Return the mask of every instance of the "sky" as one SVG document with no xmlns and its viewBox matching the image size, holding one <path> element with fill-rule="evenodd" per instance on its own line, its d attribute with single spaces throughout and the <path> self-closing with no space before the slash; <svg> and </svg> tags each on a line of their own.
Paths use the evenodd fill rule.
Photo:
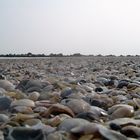
<svg viewBox="0 0 140 140">
<path fill-rule="evenodd" d="M 0 0 L 0 54 L 5 54 L 14 53 L 18 54 L 30 52 L 36 54 L 42 53 L 46 54 L 55 53 L 71 54 L 76 53 L 97 55 L 98 54 L 107 55 L 111 54 L 116 55 L 133 55 L 140 54 L 140 0 Z"/>
</svg>

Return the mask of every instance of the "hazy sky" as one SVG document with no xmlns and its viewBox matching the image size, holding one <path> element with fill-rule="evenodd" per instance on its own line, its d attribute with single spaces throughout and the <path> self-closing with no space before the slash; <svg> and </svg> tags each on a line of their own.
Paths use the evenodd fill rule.
<svg viewBox="0 0 140 140">
<path fill-rule="evenodd" d="M 104 54 L 102 55 L 111 54 L 119 55 L 122 54 L 124 55 L 129 54 L 140 54 L 140 0 L 0 0 L 0 54 L 11 53 L 26 53 L 30 52 L 35 53 L 43 53 L 47 54 L 52 53 L 59 53 L 70 54 L 74 53 L 91 54 Z"/>
</svg>

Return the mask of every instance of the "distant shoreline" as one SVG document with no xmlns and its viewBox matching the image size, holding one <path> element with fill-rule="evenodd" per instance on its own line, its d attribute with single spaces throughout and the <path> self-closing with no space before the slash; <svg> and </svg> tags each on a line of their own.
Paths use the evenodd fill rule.
<svg viewBox="0 0 140 140">
<path fill-rule="evenodd" d="M 59 56 L 60 55 L 55 55 L 49 56 L 51 55 L 39 56 L 41 55 L 37 56 L 39 55 L 28 56 L 16 55 L 17 56 L 9 55 L 0 55 L 0 58 L 44 58 L 59 57 L 140 57 L 140 55 L 118 55 L 120 56 L 112 55 L 65 55 Z"/>
</svg>

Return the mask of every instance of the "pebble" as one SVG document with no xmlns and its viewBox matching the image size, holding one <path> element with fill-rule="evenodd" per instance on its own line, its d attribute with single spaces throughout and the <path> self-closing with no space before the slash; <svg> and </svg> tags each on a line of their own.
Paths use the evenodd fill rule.
<svg viewBox="0 0 140 140">
<path fill-rule="evenodd" d="M 37 119 L 29 119 L 25 121 L 24 120 L 24 125 L 26 125 L 33 126 L 39 124 L 37 123 L 41 123 L 41 120 Z"/>
<path fill-rule="evenodd" d="M 29 99 L 19 99 L 21 100 L 16 100 L 11 103 L 11 107 L 18 106 L 22 106 L 35 107 L 35 105 L 34 101 L 33 101 Z"/>
<path fill-rule="evenodd" d="M 9 118 L 8 116 L 4 114 L 0 114 L 0 123 L 7 122 L 8 122 Z"/>
<path fill-rule="evenodd" d="M 0 97 L 0 111 L 2 111 L 10 109 L 10 107 L 12 100 L 8 97 Z"/>
<path fill-rule="evenodd" d="M 8 91 L 11 91 L 15 89 L 15 87 L 10 81 L 6 80 L 0 80 L 0 87 Z"/>
<path fill-rule="evenodd" d="M 72 111 L 76 114 L 84 112 L 88 112 L 86 111 L 90 110 L 90 105 L 88 103 L 81 99 L 82 100 L 78 99 L 69 99 L 65 100 L 63 101 L 62 99 L 62 102 L 64 102 L 64 105 L 68 106 Z"/>
<path fill-rule="evenodd" d="M 124 127 L 121 129 L 121 133 L 127 135 L 125 136 L 130 137 L 139 138 L 140 136 L 140 128 L 136 126 L 131 125 L 127 125 L 129 126 Z"/>
<path fill-rule="evenodd" d="M 22 113 L 29 114 L 33 113 L 33 111 L 31 107 L 27 106 L 23 106 L 19 105 L 18 107 L 18 105 L 16 106 L 12 108 L 11 107 L 11 112 L 16 113 L 14 112 L 19 113 L 17 112 Z"/>
<path fill-rule="evenodd" d="M 37 101 L 40 95 L 39 93 L 34 91 L 35 92 L 30 93 L 28 96 L 30 100 Z"/>
<path fill-rule="evenodd" d="M 128 105 L 118 104 L 120 105 L 115 105 L 110 108 L 109 107 L 108 113 L 110 114 L 110 118 L 114 119 L 119 118 L 132 117 L 134 114 L 134 108 L 132 106 Z"/>
<path fill-rule="evenodd" d="M 78 118 L 73 118 L 69 119 L 65 119 L 58 127 L 58 130 L 67 131 L 72 131 L 70 130 L 78 126 L 79 127 L 80 126 L 84 126 L 84 125 L 89 123 L 90 122 L 84 119 Z"/>
<path fill-rule="evenodd" d="M 6 90 L 2 88 L 0 88 L 0 96 L 4 96 L 6 92 Z"/>
<path fill-rule="evenodd" d="M 4 137 L 4 135 L 2 131 L 0 131 L 0 140 L 5 140 Z"/>
<path fill-rule="evenodd" d="M 74 117 L 74 114 L 72 110 L 68 107 L 61 104 L 53 104 L 52 107 L 51 105 L 45 113 L 44 111 L 42 115 L 46 117 L 49 117 L 49 115 L 54 114 L 64 114 L 62 113 L 68 114 L 73 117 Z"/>
<path fill-rule="evenodd" d="M 33 139 L 38 140 L 43 140 L 44 137 L 43 134 L 42 130 L 38 130 L 40 129 L 36 130 L 31 128 L 20 127 L 16 127 L 18 128 L 11 128 L 9 131 L 9 135 L 8 133 L 7 139 L 12 140 L 35 140 Z"/>
</svg>

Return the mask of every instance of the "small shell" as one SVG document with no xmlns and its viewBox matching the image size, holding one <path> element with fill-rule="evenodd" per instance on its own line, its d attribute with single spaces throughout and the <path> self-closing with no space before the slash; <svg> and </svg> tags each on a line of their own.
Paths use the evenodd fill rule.
<svg viewBox="0 0 140 140">
<path fill-rule="evenodd" d="M 28 96 L 30 100 L 37 101 L 40 95 L 39 93 L 34 91 L 35 92 L 29 93 L 29 96 Z"/>
</svg>

